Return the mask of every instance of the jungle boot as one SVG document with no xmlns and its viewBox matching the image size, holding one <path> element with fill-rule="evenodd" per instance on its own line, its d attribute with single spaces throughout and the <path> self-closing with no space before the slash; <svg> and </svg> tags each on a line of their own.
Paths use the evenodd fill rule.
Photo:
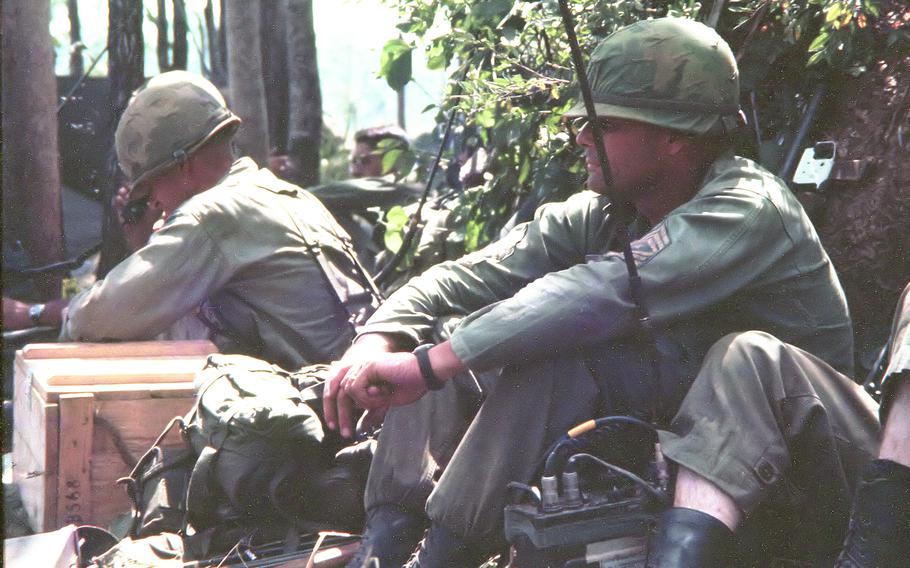
<svg viewBox="0 0 910 568">
<path fill-rule="evenodd" d="M 660 514 L 656 530 L 649 536 L 646 568 L 726 568 L 730 566 L 734 549 L 734 534 L 724 523 L 708 514 L 693 509 L 673 507 Z"/>
<path fill-rule="evenodd" d="M 889 460 L 878 459 L 870 462 L 857 486 L 848 532 L 843 548 L 835 564 L 835 568 L 910 568 L 910 505 L 910 468 Z"/>
<path fill-rule="evenodd" d="M 476 568 L 480 562 L 471 554 L 471 549 L 463 539 L 442 525 L 433 523 L 426 532 L 417 549 L 403 568 Z"/>
<path fill-rule="evenodd" d="M 381 568 L 399 568 L 404 564 L 415 549 L 427 524 L 426 518 L 422 515 L 416 514 L 394 505 L 379 505 L 367 511 L 365 527 L 361 539 L 360 547 L 348 563 L 346 568 L 363 568 L 375 566 L 371 559 L 376 558 Z"/>
</svg>

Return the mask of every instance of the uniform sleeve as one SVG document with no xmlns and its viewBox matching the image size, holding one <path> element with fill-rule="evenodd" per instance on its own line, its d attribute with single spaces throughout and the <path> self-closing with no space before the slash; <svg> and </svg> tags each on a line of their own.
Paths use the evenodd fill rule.
<svg viewBox="0 0 910 568">
<path fill-rule="evenodd" d="M 652 322 L 658 326 L 710 307 L 741 290 L 789 252 L 791 244 L 779 213 L 770 201 L 751 192 L 730 190 L 692 200 L 673 212 L 646 235 L 632 244 L 642 281 L 646 305 Z M 553 355 L 602 343 L 630 333 L 636 325 L 626 269 L 621 253 L 609 253 L 604 259 L 577 265 L 541 277 L 509 298 L 478 312 L 463 320 L 451 337 L 453 350 L 468 366 L 477 371 Z"/>
<path fill-rule="evenodd" d="M 411 280 L 387 299 L 361 330 L 361 334 L 377 332 L 404 335 L 414 344 L 431 336 L 437 321 L 454 316 L 465 316 L 493 303 L 511 297 L 529 283 L 552 271 L 563 269 L 582 260 L 605 217 L 600 211 L 605 203 L 584 192 L 563 203 L 550 205 L 542 209 L 535 220 L 516 227 L 500 240 L 459 260 L 442 263 Z"/>
<path fill-rule="evenodd" d="M 232 275 L 223 253 L 195 217 L 178 212 L 157 232 L 152 235 L 148 244 L 117 265 L 105 278 L 73 299 L 61 331 L 61 340 L 87 341 L 151 339 L 200 304 L 213 291 L 224 285 Z"/>
</svg>

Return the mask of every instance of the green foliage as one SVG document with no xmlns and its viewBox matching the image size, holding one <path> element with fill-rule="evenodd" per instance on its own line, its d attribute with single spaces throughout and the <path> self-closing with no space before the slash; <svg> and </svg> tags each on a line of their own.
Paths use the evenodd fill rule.
<svg viewBox="0 0 910 568">
<path fill-rule="evenodd" d="M 412 79 L 412 65 L 411 54 L 413 50 L 413 46 L 400 39 L 394 39 L 387 42 L 383 48 L 381 55 L 379 76 L 385 78 L 388 84 L 393 90 L 399 91 Z"/>
<path fill-rule="evenodd" d="M 407 227 L 409 220 L 409 215 L 402 206 L 395 206 L 388 211 L 384 218 L 385 231 L 384 236 L 384 243 L 386 248 L 394 253 L 400 249 L 403 241 L 403 235 Z"/>
<path fill-rule="evenodd" d="M 376 152 L 382 156 L 382 171 L 385 173 L 392 173 L 398 181 L 405 178 L 413 169 L 417 161 L 417 157 L 416 153 L 409 150 L 406 144 L 397 139 L 392 138 L 388 138 L 379 141 L 376 146 Z"/>
<path fill-rule="evenodd" d="M 389 42 L 383 52 L 383 76 L 398 86 L 411 76 L 395 66 L 419 44 L 424 46 L 429 68 L 451 70 L 451 82 L 437 119 L 441 125 L 454 110 L 466 127 L 475 127 L 489 155 L 487 170 L 491 175 L 483 188 L 464 196 L 466 212 L 461 234 L 469 251 L 495 237 L 516 208 L 530 199 L 535 203 L 564 198 L 582 187 L 584 173 L 579 152 L 562 126 L 561 118 L 576 92 L 568 44 L 556 0 L 386 0 L 398 8 L 400 37 Z M 790 128 L 799 116 L 800 93 L 810 92 L 810 83 L 839 72 L 860 73 L 881 49 L 881 34 L 873 33 L 884 0 L 727 0 L 716 29 L 740 52 L 744 92 L 753 91 L 765 110 L 760 121 L 779 131 Z M 590 53 L 597 42 L 616 29 L 639 20 L 670 15 L 704 20 L 709 13 L 698 0 L 571 0 L 570 5 L 576 20 L 576 30 L 583 52 Z M 446 156 L 454 159 L 457 149 L 451 149 Z M 388 163 L 400 163 L 398 153 Z M 776 133 L 764 131 L 766 141 Z M 907 39 L 890 37 L 891 43 Z"/>
</svg>

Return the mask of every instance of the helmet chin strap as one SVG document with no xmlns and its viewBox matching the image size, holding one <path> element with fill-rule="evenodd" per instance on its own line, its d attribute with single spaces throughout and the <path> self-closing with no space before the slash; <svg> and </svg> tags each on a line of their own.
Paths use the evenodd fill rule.
<svg viewBox="0 0 910 568">
<path fill-rule="evenodd" d="M 571 54 L 577 77 L 589 124 L 592 130 L 593 144 L 606 186 L 605 191 L 611 202 L 619 205 L 608 182 L 612 177 L 610 168 L 603 142 L 603 132 L 598 122 L 593 97 L 575 30 L 574 18 L 568 6 L 567 0 L 559 0 L 558 4 L 569 43 Z"/>
<path fill-rule="evenodd" d="M 632 221 L 631 207 L 618 199 L 615 190 L 609 182 L 612 176 L 603 141 L 603 133 L 598 122 L 593 97 L 575 30 L 574 19 L 566 0 L 557 0 L 570 48 L 570 49 L 589 123 L 592 130 L 593 143 L 605 185 L 604 190 L 612 205 L 611 215 L 618 216 L 617 222 L 607 223 L 611 226 L 607 241 L 608 249 L 615 237 L 617 231 L 623 235 L 623 255 L 628 275 L 630 293 L 635 307 L 634 311 L 641 332 L 650 351 L 651 371 L 656 391 L 651 398 L 651 419 L 656 422 L 658 418 L 658 395 L 661 383 L 657 347 L 650 319 L 644 302 L 641 278 L 638 271 L 631 248 L 631 240 L 628 233 L 628 224 Z"/>
</svg>

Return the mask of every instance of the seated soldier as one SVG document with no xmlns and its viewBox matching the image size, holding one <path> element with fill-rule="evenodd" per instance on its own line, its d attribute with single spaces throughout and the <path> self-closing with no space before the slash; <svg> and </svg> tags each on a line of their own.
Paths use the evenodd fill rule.
<svg viewBox="0 0 910 568">
<path fill-rule="evenodd" d="M 910 542 L 910 283 L 904 289 L 895 314 L 889 348 L 889 362 L 886 368 L 880 417 L 884 428 L 877 459 L 871 462 L 863 473 L 856 490 L 848 533 L 842 552 L 834 565 L 838 568 L 910 567 L 910 557 L 907 553 L 907 547 Z"/>
<path fill-rule="evenodd" d="M 374 208 L 386 209 L 393 206 L 406 204 L 419 198 L 420 189 L 395 179 L 391 174 L 383 169 L 383 156 L 390 150 L 409 150 L 410 142 L 405 132 L 400 128 L 392 126 L 382 126 L 359 130 L 355 134 L 355 146 L 351 153 L 349 168 L 350 179 L 329 182 L 309 189 L 330 210 L 341 225 L 352 237 L 359 257 L 365 265 L 372 268 L 378 255 L 383 251 L 383 246 L 374 239 L 374 229 L 379 221 L 379 216 Z"/>
<path fill-rule="evenodd" d="M 200 322 L 222 352 L 248 354 L 291 369 L 337 358 L 353 337 L 354 296 L 361 297 L 366 284 L 355 264 L 348 237 L 321 203 L 308 192 L 279 179 L 247 158 L 235 159 L 231 144 L 241 120 L 229 110 L 215 86 L 201 77 L 176 70 L 155 77 L 134 94 L 118 125 L 115 140 L 118 162 L 128 180 L 128 194 L 121 193 L 119 203 L 148 204 L 136 222 L 123 225 L 128 239 L 137 250 L 91 287 L 72 299 L 67 309 L 57 304 L 32 309 L 34 322 L 62 323 L 61 340 L 90 341 L 152 339 L 179 323 Z"/>
<path fill-rule="evenodd" d="M 894 316 L 880 414 L 884 427 L 878 458 L 873 460 L 878 437 L 874 401 L 860 386 L 809 353 L 757 331 L 727 336 L 710 349 L 703 366 L 672 423 L 659 435 L 664 454 L 679 465 L 674 508 L 664 513 L 658 531 L 652 536 L 648 567 L 704 567 L 752 564 L 767 559 L 768 554 L 783 553 L 820 567 L 861 568 L 910 566 L 905 548 L 910 539 L 910 383 L 906 380 L 910 371 L 910 285 L 906 286 Z M 840 551 L 841 537 L 847 531 L 851 495 L 856 494 L 847 537 Z M 734 548 L 733 532 L 742 525 L 740 533 L 739 551 Z M 765 557 L 749 544 L 757 538 Z M 768 532 L 778 535 L 768 542 Z"/>
<path fill-rule="evenodd" d="M 405 150 L 409 148 L 410 142 L 406 134 L 401 128 L 393 126 L 382 126 L 358 130 L 354 136 L 355 146 L 351 154 L 349 170 L 352 178 L 378 178 L 386 174 L 382 166 L 384 149 L 380 148 L 382 141 L 388 141 L 396 148 Z"/>
<path fill-rule="evenodd" d="M 351 436 L 354 403 L 386 417 L 366 489 L 367 522 L 360 553 L 350 565 L 361 566 L 367 555 L 377 556 L 382 567 L 402 565 L 417 547 L 407 566 L 469 566 L 499 538 L 507 484 L 530 481 L 550 443 L 569 428 L 598 414 L 632 414 L 666 425 L 677 409 L 711 345 L 729 333 L 749 329 L 764 330 L 819 357 L 840 371 L 852 371 L 852 327 L 841 285 L 809 219 L 783 182 L 752 162 L 733 154 L 728 138 L 739 119 L 739 77 L 732 50 L 711 28 L 685 19 L 665 18 L 636 23 L 611 35 L 594 51 L 589 70 L 601 139 L 609 160 L 609 175 L 599 166 L 591 124 L 585 123 L 576 136 L 586 155 L 589 191 L 540 209 L 534 221 L 519 225 L 500 241 L 464 258 L 433 267 L 395 292 L 368 322 L 327 383 L 324 406 L 328 424 Z M 653 372 L 651 343 L 643 339 L 624 258 L 607 235 L 629 238 L 656 341 L 658 375 Z M 468 371 L 480 372 L 486 397 L 477 411 L 477 390 Z M 618 212 L 625 203 L 634 206 L 640 217 L 629 226 Z M 604 194 L 609 188 L 620 203 L 610 204 Z M 457 316 L 465 317 L 456 325 L 444 326 Z M 579 104 L 567 116 L 583 114 Z"/>
<path fill-rule="evenodd" d="M 673 507 L 663 512 L 649 543 L 648 568 L 722 568 L 730 566 L 767 566 L 776 558 L 811 566 L 831 566 L 840 548 L 849 517 L 852 490 L 860 483 L 862 468 L 872 459 L 879 430 L 874 399 L 859 385 L 815 356 L 763 332 L 751 331 L 725 336 L 710 349 L 675 418 L 658 434 L 664 456 L 678 465 Z"/>
</svg>

